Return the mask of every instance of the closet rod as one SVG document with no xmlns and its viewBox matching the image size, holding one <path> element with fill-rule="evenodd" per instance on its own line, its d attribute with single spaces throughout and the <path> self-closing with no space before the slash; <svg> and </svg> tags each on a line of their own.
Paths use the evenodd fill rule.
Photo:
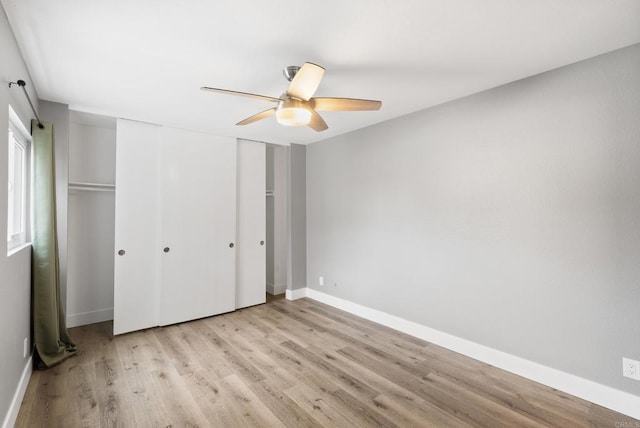
<svg viewBox="0 0 640 428">
<path fill-rule="evenodd" d="M 89 183 L 83 182 L 68 182 L 68 190 L 79 190 L 102 191 L 115 191 L 115 185 L 113 184 Z"/>
<path fill-rule="evenodd" d="M 44 125 L 42 123 L 26 90 L 25 85 L 26 87 L 26 82 L 23 80 L 17 80 L 17 82 L 9 82 L 9 86 L 11 89 L 12 85 L 16 84 L 21 87 L 25 95 L 34 114 L 38 122 L 38 126 L 40 129 L 44 129 Z"/>
</svg>

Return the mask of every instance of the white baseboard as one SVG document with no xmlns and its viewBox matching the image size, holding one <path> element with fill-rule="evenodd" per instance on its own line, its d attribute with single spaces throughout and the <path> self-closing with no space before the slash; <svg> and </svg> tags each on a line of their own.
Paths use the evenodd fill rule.
<svg viewBox="0 0 640 428">
<path fill-rule="evenodd" d="M 502 369 L 602 406 L 635 418 L 640 420 L 640 397 L 549 367 L 433 329 L 429 327 L 374 309 L 323 293 L 311 288 L 292 290 L 301 297 L 289 298 L 289 290 L 287 290 L 287 299 L 292 300 L 305 296 L 377 323 L 416 337 Z"/>
<path fill-rule="evenodd" d="M 3 428 L 10 428 L 14 427 L 29 381 L 31 377 L 33 364 L 32 357 L 29 357 L 24 368 L 9 408 L 2 425 Z"/>
<path fill-rule="evenodd" d="M 289 300 L 295 300 L 306 297 L 307 295 L 307 290 L 311 290 L 307 288 L 303 288 L 301 289 L 292 290 L 288 289 L 286 291 L 286 299 Z"/>
<path fill-rule="evenodd" d="M 282 294 L 286 292 L 287 285 L 285 284 L 266 284 L 266 292 L 272 295 L 278 295 Z"/>
<path fill-rule="evenodd" d="M 68 314 L 66 318 L 68 328 L 86 325 L 106 321 L 113 320 L 113 308 L 108 308 L 106 309 L 75 314 Z"/>
</svg>

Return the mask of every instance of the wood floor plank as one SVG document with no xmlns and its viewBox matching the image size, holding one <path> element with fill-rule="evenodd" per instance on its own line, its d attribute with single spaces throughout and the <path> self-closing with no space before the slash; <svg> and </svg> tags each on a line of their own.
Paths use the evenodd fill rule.
<svg viewBox="0 0 640 428">
<path fill-rule="evenodd" d="M 355 419 L 358 426 L 369 427 L 367 426 L 388 427 L 402 427 L 394 420 L 389 418 L 384 414 L 378 410 L 378 406 L 370 406 L 369 401 L 374 402 L 364 397 L 358 398 L 341 389 L 335 391 L 331 396 L 333 400 L 338 401 L 345 407 L 351 409 L 357 416 Z"/>
<path fill-rule="evenodd" d="M 349 347 L 339 351 L 343 355 L 361 364 L 376 368 L 377 372 L 411 391 L 426 401 L 448 413 L 453 417 L 460 419 L 472 425 L 491 426 L 501 426 L 500 419 L 493 416 L 492 410 L 475 405 L 459 398 L 449 391 L 436 388 L 430 378 L 426 375 L 417 378 L 409 375 L 400 368 L 396 367 L 394 363 L 384 359 L 378 359 L 356 349 Z"/>
<path fill-rule="evenodd" d="M 293 342 L 288 341 L 281 345 L 301 359 L 309 363 L 319 374 L 324 375 L 329 379 L 333 379 L 335 383 L 352 391 L 359 396 L 363 396 L 369 399 L 379 395 L 379 392 L 370 387 L 366 384 L 330 362 L 315 354 L 307 349 L 301 347 Z"/>
<path fill-rule="evenodd" d="M 193 399 L 186 382 L 176 369 L 170 368 L 164 370 L 158 370 L 151 373 L 152 385 L 153 390 L 157 392 L 157 403 L 152 407 L 155 408 L 159 406 L 163 407 L 162 411 L 166 416 L 166 420 L 162 422 L 164 426 L 181 426 L 196 427 L 207 426 L 207 419 L 202 410 Z M 194 374 L 191 371 L 189 375 Z"/>
<path fill-rule="evenodd" d="M 39 388 L 39 379 L 43 371 L 34 371 L 31 377 L 20 407 L 16 422 L 16 427 L 28 426 L 29 421 L 32 417 L 34 421 L 41 421 L 43 418 L 41 412 L 38 411 L 43 409 L 37 404 L 38 397 L 37 396 Z M 41 426 L 41 423 L 37 422 L 30 426 Z M 35 415 L 36 411 L 39 415 Z"/>
<path fill-rule="evenodd" d="M 95 363 L 95 362 L 107 359 L 117 359 L 116 350 L 112 346 L 114 338 L 112 332 L 112 323 L 98 323 L 92 325 L 84 326 L 74 329 L 74 340 L 79 343 L 83 343 L 83 346 L 78 347 L 76 354 L 73 358 L 78 358 L 85 362 Z"/>
<path fill-rule="evenodd" d="M 407 426 L 469 426 L 421 398 L 409 390 L 382 376 L 375 371 L 375 367 L 360 365 L 345 357 L 338 352 L 318 351 L 328 360 L 338 364 L 354 376 L 366 383 L 372 388 L 380 392 L 380 395 L 373 398 L 372 403 L 378 410 L 393 420 L 405 421 L 402 425 Z"/>
<path fill-rule="evenodd" d="M 583 400 L 576 400 L 573 396 L 546 386 L 525 379 L 517 375 L 499 370 L 487 364 L 474 360 L 432 344 L 422 351 L 428 354 L 429 358 L 422 364 L 444 376 L 451 376 L 457 383 L 465 383 L 469 388 L 473 388 L 469 381 L 484 386 L 483 393 L 520 411 L 547 423 L 552 426 L 584 426 L 584 415 L 589 413 L 591 409 L 600 407 Z M 606 425 L 613 423 L 611 419 L 598 422 L 593 426 Z M 590 418 L 597 422 L 598 418 L 594 415 Z M 604 409 L 606 414 L 611 411 Z"/>
<path fill-rule="evenodd" d="M 269 427 L 284 427 L 284 425 L 258 397 L 253 392 L 250 388 L 248 388 L 240 377 L 236 375 L 231 375 L 224 379 L 225 393 L 225 398 L 230 404 L 236 414 L 242 415 L 242 426 Z"/>
<path fill-rule="evenodd" d="M 48 370 L 46 374 L 42 371 L 38 371 L 34 372 L 29 382 L 27 390 L 27 394 L 29 394 L 29 388 L 33 389 L 33 398 L 30 402 L 31 407 L 21 406 L 16 424 L 19 427 L 46 427 L 59 426 L 60 417 L 66 413 L 64 409 L 72 404 L 61 399 L 64 395 L 67 379 L 62 372 L 67 370 L 61 364 Z"/>
<path fill-rule="evenodd" d="M 424 365 L 429 367 L 430 372 L 465 389 L 487 397 L 503 406 L 509 407 L 521 414 L 542 424 L 553 425 L 560 425 L 564 427 L 581 427 L 578 420 L 565 417 L 562 411 L 556 411 L 558 407 L 539 406 L 528 399 L 526 392 L 504 379 L 492 379 L 485 375 L 485 370 L 469 370 L 469 366 L 463 367 L 450 360 L 447 362 L 432 358 Z M 489 370 L 490 374 L 495 370 Z M 519 378 L 520 383 L 523 378 Z"/>
<path fill-rule="evenodd" d="M 483 409 L 483 413 L 493 419 L 498 423 L 508 426 L 528 427 L 533 428 L 545 426 L 542 422 L 534 420 L 516 411 L 509 407 L 504 406 L 479 393 L 467 389 L 462 386 L 442 377 L 436 374 L 430 373 L 427 378 L 434 390 L 443 395 L 453 397 L 467 404 L 472 404 L 474 408 L 479 408 Z"/>
<path fill-rule="evenodd" d="M 78 347 L 77 354 L 57 367 L 32 374 L 16 423 L 16 427 L 159 427 L 174 426 L 222 427 L 249 426 L 323 427 L 491 427 L 510 426 L 595 427 L 640 426 L 639 421 L 394 330 L 306 298 L 293 302 L 281 299 L 232 313 L 160 328 L 155 328 L 113 337 L 111 322 L 70 329 Z"/>
<path fill-rule="evenodd" d="M 268 378 L 263 381 L 256 382 L 249 386 L 257 397 L 272 411 L 285 426 L 293 428 L 302 427 L 318 427 L 323 426 L 292 400 L 278 388 L 272 386 Z"/>
<path fill-rule="evenodd" d="M 281 343 L 285 341 L 293 341 L 304 347 L 311 345 L 311 339 L 308 334 L 304 334 L 301 329 L 291 325 L 293 320 L 288 319 L 284 316 L 280 314 L 270 312 L 268 313 L 264 313 L 260 318 L 260 322 L 264 325 L 278 332 L 278 336 L 267 338 L 267 339 L 275 343 Z"/>
<path fill-rule="evenodd" d="M 224 358 L 234 369 L 234 373 L 251 382 L 263 380 L 267 377 L 239 352 L 232 348 L 225 352 Z"/>
<path fill-rule="evenodd" d="M 425 343 L 419 345 L 407 340 L 403 340 L 405 335 L 397 337 L 395 334 L 389 335 L 381 334 L 376 329 L 377 325 L 366 320 L 362 320 L 357 323 L 353 323 L 351 319 L 344 317 L 340 317 L 321 310 L 314 310 L 313 305 L 310 304 L 297 311 L 299 316 L 312 320 L 317 323 L 325 326 L 332 337 L 339 337 L 344 345 L 351 344 L 359 345 L 353 341 L 357 340 L 361 343 L 366 343 L 379 349 L 392 353 L 407 362 L 415 364 L 424 360 L 425 356 L 424 357 L 420 351 L 429 344 Z"/>
<path fill-rule="evenodd" d="M 249 363 L 250 363 L 265 376 L 265 379 L 269 379 L 271 384 L 276 386 L 280 391 L 293 386 L 298 380 L 287 370 L 279 365 L 271 358 L 263 352 L 255 345 L 254 341 L 248 341 L 247 338 L 238 335 L 229 339 L 230 344 L 235 348 L 235 350 L 245 357 Z"/>
<path fill-rule="evenodd" d="M 130 404 L 134 410 L 134 417 L 136 426 L 162 426 L 163 422 L 171 418 L 170 414 L 165 405 L 157 405 L 163 401 L 163 392 L 153 377 L 155 373 L 174 369 L 157 338 L 149 329 L 144 331 L 125 335 L 120 337 L 116 344 L 121 363 L 126 373 L 126 387 L 128 388 Z"/>
<path fill-rule="evenodd" d="M 324 331 L 320 331 L 302 323 L 298 320 L 284 318 L 277 320 L 273 317 L 267 315 L 262 317 L 262 322 L 276 329 L 286 336 L 288 341 L 296 342 L 303 347 L 307 347 L 313 344 L 328 349 L 339 349 L 348 344 L 339 338 Z"/>
<path fill-rule="evenodd" d="M 107 427 L 119 427 L 125 425 L 131 421 L 135 420 L 133 410 L 131 406 L 131 398 L 126 385 L 125 374 L 123 369 L 118 360 L 110 358 L 104 358 L 94 363 L 96 382 L 96 396 L 100 413 L 100 426 Z"/>
<path fill-rule="evenodd" d="M 335 406 L 329 398 L 329 394 L 324 391 L 319 391 L 304 384 L 299 384 L 284 391 L 285 394 L 319 423 L 323 426 L 334 427 L 345 427 L 362 426 L 345 416 L 342 411 Z"/>
<path fill-rule="evenodd" d="M 241 336 L 258 340 L 263 339 L 268 339 L 272 336 L 280 337 L 282 332 L 277 328 L 273 328 L 262 322 L 263 316 L 256 316 L 261 313 L 260 311 L 260 307 L 252 307 L 228 314 L 228 316 L 234 323 L 234 325 L 242 331 Z M 268 317 L 268 313 L 261 312 Z"/>
<path fill-rule="evenodd" d="M 394 420 L 401 422 L 401 426 L 414 427 L 445 427 L 470 428 L 472 425 L 466 423 L 428 403 L 423 403 L 415 407 L 409 406 L 402 400 L 382 394 L 374 398 L 374 403 L 378 409 L 386 414 Z"/>
<path fill-rule="evenodd" d="M 82 426 L 95 426 L 99 425 L 100 415 L 97 397 L 95 373 L 93 366 L 89 363 L 82 363 L 78 364 L 79 359 L 71 359 L 66 375 L 67 379 L 67 388 L 74 392 L 74 399 L 72 403 L 76 415 L 75 417 Z"/>
<path fill-rule="evenodd" d="M 188 374 L 201 368 L 197 361 L 196 356 L 186 334 L 182 331 L 177 324 L 172 326 L 158 328 L 156 334 L 161 344 L 173 365 L 180 375 Z"/>
<path fill-rule="evenodd" d="M 212 375 L 214 379 L 222 379 L 234 373 L 235 371 L 234 365 L 227 360 L 226 355 L 232 348 L 228 341 L 222 338 L 207 325 L 204 323 L 187 323 L 180 326 L 190 329 L 192 333 L 198 336 L 201 339 L 193 345 L 188 345 L 188 352 L 194 355 L 194 359 L 198 362 L 200 368 L 208 371 Z"/>
<path fill-rule="evenodd" d="M 321 314 L 329 318 L 336 320 L 341 324 L 348 326 L 353 326 L 372 335 L 385 337 L 389 340 L 396 338 L 404 343 L 411 343 L 419 347 L 431 345 L 429 343 L 419 338 L 407 335 L 399 331 L 373 322 L 325 304 L 307 298 L 303 298 L 300 302 L 303 308 L 306 308 L 309 312 Z M 286 304 L 286 301 L 277 304 Z"/>
</svg>

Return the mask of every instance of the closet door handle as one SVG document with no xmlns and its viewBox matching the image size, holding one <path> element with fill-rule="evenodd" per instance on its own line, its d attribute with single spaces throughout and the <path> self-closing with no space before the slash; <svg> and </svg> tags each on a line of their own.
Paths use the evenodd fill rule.
<svg viewBox="0 0 640 428">
<path fill-rule="evenodd" d="M 163 253 L 169 253 L 170 249 L 169 247 L 164 247 L 163 251 L 165 252 Z"/>
<path fill-rule="evenodd" d="M 117 254 L 120 256 L 124 256 L 125 255 L 125 251 L 124 249 L 120 249 Z"/>
<path fill-rule="evenodd" d="M 260 245 L 264 245 L 265 242 L 264 241 L 260 241 Z"/>
<path fill-rule="evenodd" d="M 232 242 L 233 243 L 229 243 L 229 248 L 234 248 L 234 243 Z"/>
</svg>

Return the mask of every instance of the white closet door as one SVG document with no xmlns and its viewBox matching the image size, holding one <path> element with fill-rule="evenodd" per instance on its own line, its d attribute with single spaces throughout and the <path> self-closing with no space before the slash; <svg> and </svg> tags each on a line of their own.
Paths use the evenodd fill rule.
<svg viewBox="0 0 640 428">
<path fill-rule="evenodd" d="M 160 311 L 160 325 L 167 325 L 235 310 L 236 161 L 236 139 L 164 127 L 162 133 L 162 174 L 163 178 L 162 207 L 162 269 Z"/>
<path fill-rule="evenodd" d="M 238 200 L 237 207 L 237 241 L 238 245 L 236 267 L 236 308 L 241 308 L 266 302 L 266 247 L 265 243 L 266 231 L 266 149 L 263 143 L 246 140 L 238 140 L 238 155 L 237 159 L 238 171 L 237 196 Z"/>
<path fill-rule="evenodd" d="M 118 334 L 150 327 L 158 325 L 158 297 L 160 244 L 158 239 L 160 190 L 159 181 L 159 146 L 160 126 L 153 125 L 119 119 L 117 123 L 116 161 L 115 231 L 114 294 L 114 334 Z"/>
</svg>

